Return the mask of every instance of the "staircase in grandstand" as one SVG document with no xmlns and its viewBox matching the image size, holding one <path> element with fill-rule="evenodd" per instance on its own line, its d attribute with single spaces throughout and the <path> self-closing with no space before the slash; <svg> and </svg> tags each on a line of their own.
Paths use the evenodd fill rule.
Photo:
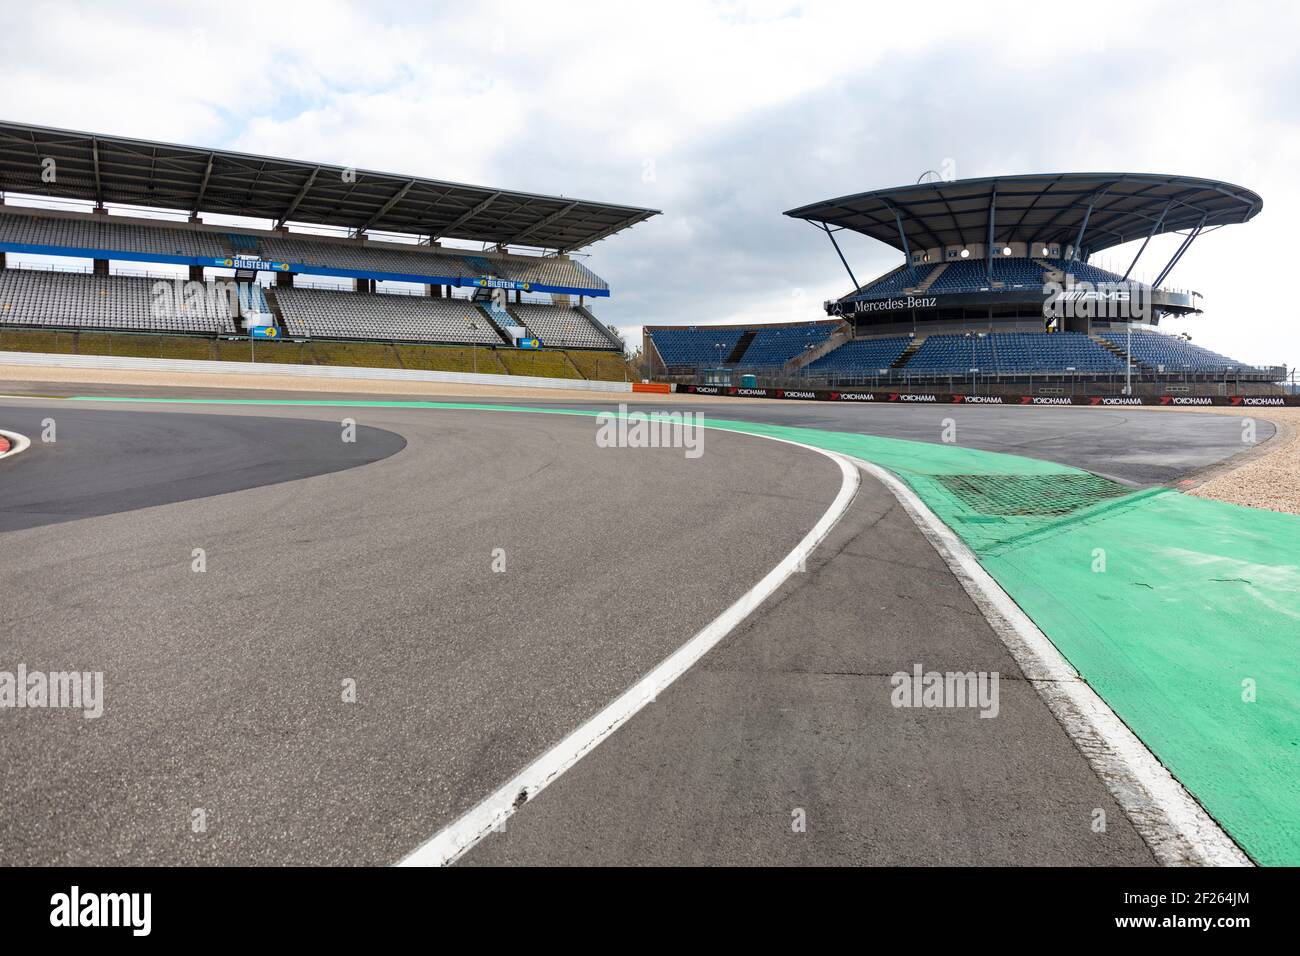
<svg viewBox="0 0 1300 956">
<path fill-rule="evenodd" d="M 498 306 L 490 295 L 485 300 L 475 297 L 475 304 L 488 319 L 491 327 L 500 337 L 503 343 L 510 345 L 515 345 L 514 339 L 508 331 L 508 327 L 522 327 L 523 323 L 514 316 L 506 306 Z"/>
<path fill-rule="evenodd" d="M 930 287 L 942 274 L 948 268 L 948 263 L 941 263 L 928 274 L 914 290 L 918 293 L 927 291 Z"/>
<path fill-rule="evenodd" d="M 891 364 L 890 368 L 903 368 L 926 340 L 928 336 L 918 336 L 912 339 L 912 340 L 895 361 Z"/>
<path fill-rule="evenodd" d="M 275 297 L 274 289 L 263 289 L 263 295 L 269 311 L 275 317 L 276 325 L 288 335 L 303 338 L 309 337 L 308 329 L 305 323 L 299 322 L 296 328 L 290 326 L 285 317 Z"/>
<path fill-rule="evenodd" d="M 235 255 L 255 258 L 260 256 L 258 241 L 255 236 L 235 233 L 227 233 L 225 238 L 230 251 Z"/>
<path fill-rule="evenodd" d="M 738 363 L 758 333 L 757 330 L 749 330 L 742 335 L 735 346 L 725 360 L 725 364 L 731 364 Z"/>
<path fill-rule="evenodd" d="M 852 327 L 845 326 L 836 330 L 821 344 L 810 349 L 805 350 L 788 360 L 783 369 L 783 374 L 790 374 L 808 366 L 832 352 L 853 339 Z"/>
<path fill-rule="evenodd" d="M 260 285 L 256 281 L 256 272 L 250 272 L 251 280 L 240 280 L 240 275 L 247 270 L 238 270 L 236 274 L 236 289 L 242 328 L 250 330 L 255 327 L 268 327 L 273 329 L 277 328 L 277 318 Z"/>
<path fill-rule="evenodd" d="M 1090 334 L 1089 337 L 1103 347 L 1123 361 L 1127 361 L 1129 357 L 1128 353 L 1123 349 L 1117 345 L 1108 341 L 1100 336 L 1095 334 Z M 1140 367 L 1140 363 L 1133 363 Z"/>
</svg>

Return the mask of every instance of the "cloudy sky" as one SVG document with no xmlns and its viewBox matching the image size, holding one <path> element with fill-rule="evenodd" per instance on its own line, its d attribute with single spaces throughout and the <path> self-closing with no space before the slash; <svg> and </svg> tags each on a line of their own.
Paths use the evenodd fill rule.
<svg viewBox="0 0 1300 956">
<path fill-rule="evenodd" d="M 276 3 L 272 15 L 234 13 L 230 4 L 23 4 L 2 0 L 6 28 L 0 35 L 0 116 L 13 121 L 226 148 L 662 209 L 663 216 L 591 247 L 588 264 L 614 288 L 597 313 L 638 339 L 641 324 L 809 320 L 850 285 L 825 236 L 781 211 L 822 198 L 914 182 L 925 170 L 953 169 L 959 178 L 1051 171 L 1143 171 L 1219 178 L 1258 191 L 1265 209 L 1252 223 L 1211 232 L 1194 244 L 1167 282 L 1203 293 L 1207 314 L 1169 326 L 1245 362 L 1300 365 L 1300 332 L 1283 259 L 1300 206 L 1295 168 L 1300 154 L 1300 4 L 1090 3 L 1073 9 L 1028 5 L 739 2 L 384 3 Z M 845 249 L 860 279 L 893 268 L 901 254 L 855 235 Z M 1153 270 L 1177 240 L 1167 236 L 1143 261 Z"/>
</svg>

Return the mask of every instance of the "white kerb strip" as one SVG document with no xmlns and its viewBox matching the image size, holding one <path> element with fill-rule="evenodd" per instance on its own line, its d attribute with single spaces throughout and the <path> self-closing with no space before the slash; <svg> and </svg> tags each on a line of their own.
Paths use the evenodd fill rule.
<svg viewBox="0 0 1300 956">
<path fill-rule="evenodd" d="M 1046 636 L 979 563 L 974 554 L 903 481 L 877 465 L 859 460 L 857 465 L 889 488 L 956 576 L 1062 727 L 1091 765 L 1162 865 L 1251 866 L 1249 858 L 1082 678 Z"/>
</svg>

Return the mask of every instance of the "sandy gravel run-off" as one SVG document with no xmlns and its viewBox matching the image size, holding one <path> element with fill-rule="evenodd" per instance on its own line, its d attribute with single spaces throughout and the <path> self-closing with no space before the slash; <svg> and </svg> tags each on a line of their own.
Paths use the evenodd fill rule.
<svg viewBox="0 0 1300 956">
<path fill-rule="evenodd" d="M 1300 515 L 1300 408 L 1212 408 L 1203 410 L 1249 419 L 1256 418 L 1272 422 L 1277 428 L 1277 435 L 1259 448 L 1259 452 L 1236 465 L 1217 470 L 1204 481 L 1190 490 L 1190 494 L 1246 506 Z"/>
</svg>

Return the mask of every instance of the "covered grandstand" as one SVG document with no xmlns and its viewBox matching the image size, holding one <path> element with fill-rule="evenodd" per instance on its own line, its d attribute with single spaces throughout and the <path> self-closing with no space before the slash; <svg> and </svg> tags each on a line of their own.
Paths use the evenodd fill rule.
<svg viewBox="0 0 1300 956">
<path fill-rule="evenodd" d="M 400 363 L 399 345 L 596 352 L 619 358 L 615 366 L 567 357 L 561 365 L 576 377 L 593 368 L 622 368 L 622 341 L 593 314 L 594 301 L 610 296 L 609 285 L 576 257 L 588 246 L 656 215 L 656 210 L 461 184 L 322 164 L 0 122 L 0 328 L 6 349 L 46 340 L 17 331 L 70 332 L 279 339 L 262 345 L 273 350 L 287 342 L 388 343 Z M 507 371 L 512 363 L 494 358 L 493 363 Z"/>
<path fill-rule="evenodd" d="M 852 284 L 852 291 L 824 305 L 829 320 L 784 325 L 646 327 L 644 348 L 656 376 L 683 384 L 729 382 L 741 375 L 747 384 L 804 388 L 853 387 L 995 392 L 1096 393 L 1275 391 L 1287 369 L 1253 366 L 1203 348 L 1159 328 L 1162 320 L 1203 311 L 1200 293 L 1171 287 L 1168 277 L 1193 242 L 1207 231 L 1252 219 L 1263 206 L 1259 195 L 1231 184 L 1188 177 L 1125 173 L 1067 173 L 921 183 L 838 198 L 787 211 L 787 216 L 809 222 L 828 237 Z M 902 254 L 902 263 L 871 281 L 859 283 L 836 236 L 847 229 L 883 242 Z M 1152 238 L 1169 232 L 1181 237 L 1175 252 L 1148 281 L 1138 281 L 1136 269 Z M 1097 252 L 1134 241 L 1141 243 L 1122 273 L 1087 261 Z"/>
</svg>

